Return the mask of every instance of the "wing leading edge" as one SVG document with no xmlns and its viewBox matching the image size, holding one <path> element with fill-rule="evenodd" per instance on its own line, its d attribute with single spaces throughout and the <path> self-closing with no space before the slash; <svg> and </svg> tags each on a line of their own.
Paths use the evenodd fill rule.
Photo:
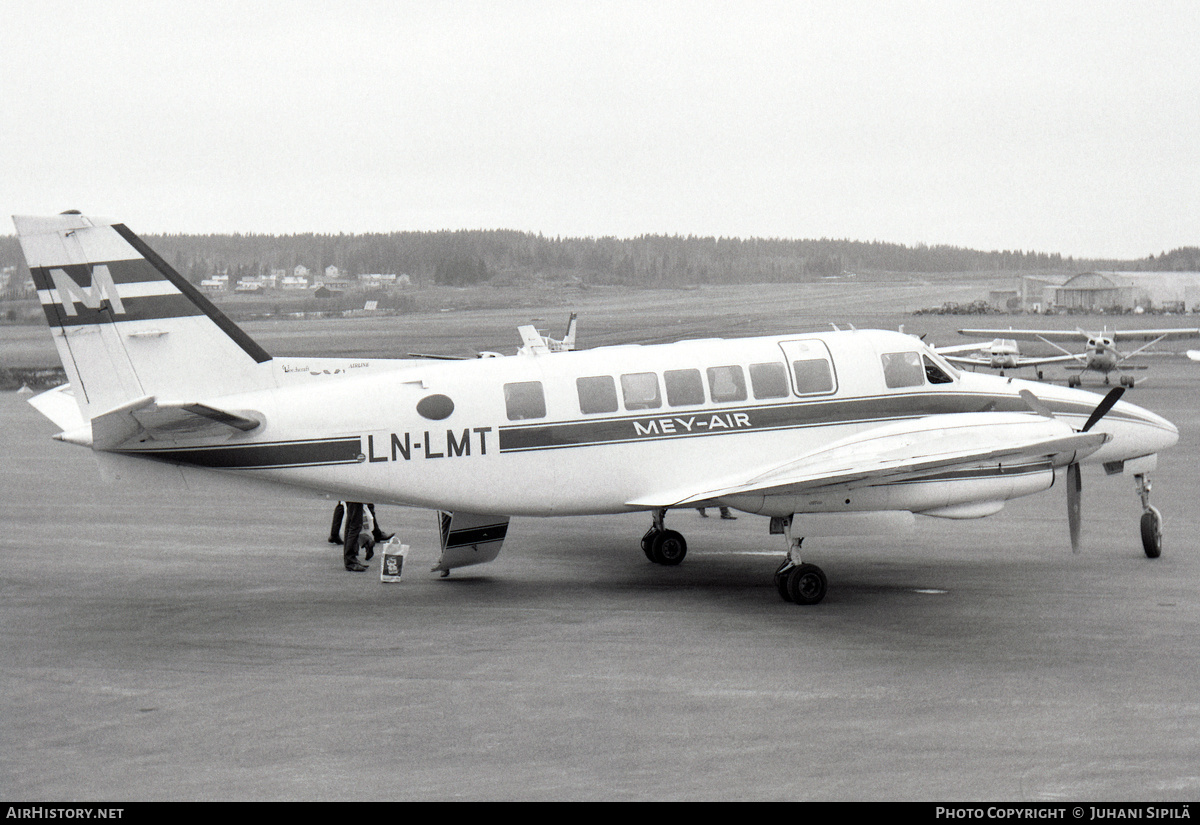
<svg viewBox="0 0 1200 825">
<path fill-rule="evenodd" d="M 688 506 L 703 501 L 743 495 L 792 495 L 827 487 L 844 486 L 859 487 L 908 481 L 925 473 L 958 468 L 977 468 L 990 463 L 1009 465 L 1039 461 L 1056 468 L 1075 462 L 1099 449 L 1110 437 L 1103 433 L 1077 433 L 1063 421 L 1020 413 L 973 413 L 932 416 L 875 428 L 774 467 L 766 468 L 739 478 L 715 479 L 709 484 L 644 496 L 626 503 L 631 506 L 659 508 Z"/>
</svg>

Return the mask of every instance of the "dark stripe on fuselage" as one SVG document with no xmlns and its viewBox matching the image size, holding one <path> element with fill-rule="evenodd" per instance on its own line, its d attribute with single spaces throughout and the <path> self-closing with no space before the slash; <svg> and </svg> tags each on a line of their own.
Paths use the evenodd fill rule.
<svg viewBox="0 0 1200 825">
<path fill-rule="evenodd" d="M 189 448 L 180 448 L 121 451 L 129 455 L 154 458 L 174 463 L 213 469 L 238 470 L 290 468 L 359 463 L 363 458 L 360 437 L 346 438 Z"/>
<path fill-rule="evenodd" d="M 675 409 L 649 415 L 543 424 L 501 426 L 499 432 L 500 452 L 512 452 L 649 441 L 702 436 L 862 423 L 878 424 L 933 415 L 990 411 L 1001 412 L 1031 412 L 1021 398 L 1013 396 L 953 392 L 945 393 L 923 393 L 765 405 L 687 410 Z M 1087 417 L 1095 407 L 1086 403 L 1045 400 L 1046 405 L 1056 414 Z M 1136 421 L 1141 419 L 1112 412 L 1109 416 Z"/>
</svg>

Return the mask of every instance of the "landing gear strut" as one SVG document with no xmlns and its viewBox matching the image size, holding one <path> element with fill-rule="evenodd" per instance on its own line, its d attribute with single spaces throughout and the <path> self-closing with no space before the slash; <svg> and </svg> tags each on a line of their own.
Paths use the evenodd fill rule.
<svg viewBox="0 0 1200 825">
<path fill-rule="evenodd" d="M 642 538 L 641 545 L 646 557 L 653 563 L 669 566 L 674 566 L 680 564 L 686 555 L 687 549 L 686 541 L 682 535 L 676 531 L 665 529 L 664 524 L 666 509 L 654 510 L 652 527 Z"/>
<path fill-rule="evenodd" d="M 785 560 L 774 573 L 774 583 L 779 594 L 784 600 L 800 605 L 815 605 L 825 597 L 827 590 L 827 578 L 819 566 L 801 562 L 800 552 L 803 536 L 793 536 L 791 532 L 791 519 L 785 519 L 784 531 L 789 541 L 789 550 Z"/>
<path fill-rule="evenodd" d="M 1162 548 L 1162 520 L 1161 513 L 1149 503 L 1149 496 L 1151 488 L 1150 480 L 1146 474 L 1135 474 L 1134 478 L 1138 493 L 1142 503 L 1143 511 L 1140 522 L 1140 527 L 1144 552 L 1148 558 L 1157 558 L 1161 556 Z"/>
</svg>

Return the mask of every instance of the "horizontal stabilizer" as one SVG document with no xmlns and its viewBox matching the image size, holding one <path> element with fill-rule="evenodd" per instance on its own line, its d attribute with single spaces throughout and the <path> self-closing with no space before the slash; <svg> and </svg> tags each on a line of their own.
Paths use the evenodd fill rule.
<svg viewBox="0 0 1200 825">
<path fill-rule="evenodd" d="M 153 397 L 143 397 L 94 418 L 91 423 L 93 449 L 112 450 L 128 445 L 132 442 L 193 440 L 225 437 L 237 432 L 246 432 L 259 427 L 262 421 L 242 412 L 233 412 L 198 403 L 158 404 Z"/>
<path fill-rule="evenodd" d="M 87 422 L 81 414 L 72 386 L 67 383 L 28 399 L 28 403 L 65 432 L 74 431 L 86 426 Z"/>
</svg>

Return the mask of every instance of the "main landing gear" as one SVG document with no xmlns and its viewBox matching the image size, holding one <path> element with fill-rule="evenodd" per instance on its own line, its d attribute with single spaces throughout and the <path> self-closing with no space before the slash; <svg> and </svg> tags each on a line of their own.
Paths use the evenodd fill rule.
<svg viewBox="0 0 1200 825">
<path fill-rule="evenodd" d="M 804 538 L 791 535 L 791 519 L 781 519 L 783 529 L 789 540 L 789 550 L 785 560 L 774 573 L 774 581 L 777 591 L 784 600 L 800 605 L 814 605 L 823 600 L 827 591 L 827 578 L 822 569 L 816 565 L 802 562 L 800 556 L 800 549 Z M 775 532 L 774 518 L 771 532 Z"/>
<path fill-rule="evenodd" d="M 665 509 L 654 510 L 652 527 L 642 538 L 641 545 L 646 557 L 653 563 L 669 566 L 674 566 L 680 564 L 686 555 L 687 545 L 683 536 L 676 531 L 665 529 L 664 525 Z"/>
<path fill-rule="evenodd" d="M 1149 503 L 1151 484 L 1147 475 L 1139 473 L 1134 476 L 1137 491 L 1141 500 L 1143 511 L 1140 522 L 1140 528 L 1144 552 L 1148 558 L 1159 558 L 1162 551 L 1162 520 L 1161 513 Z"/>
</svg>

